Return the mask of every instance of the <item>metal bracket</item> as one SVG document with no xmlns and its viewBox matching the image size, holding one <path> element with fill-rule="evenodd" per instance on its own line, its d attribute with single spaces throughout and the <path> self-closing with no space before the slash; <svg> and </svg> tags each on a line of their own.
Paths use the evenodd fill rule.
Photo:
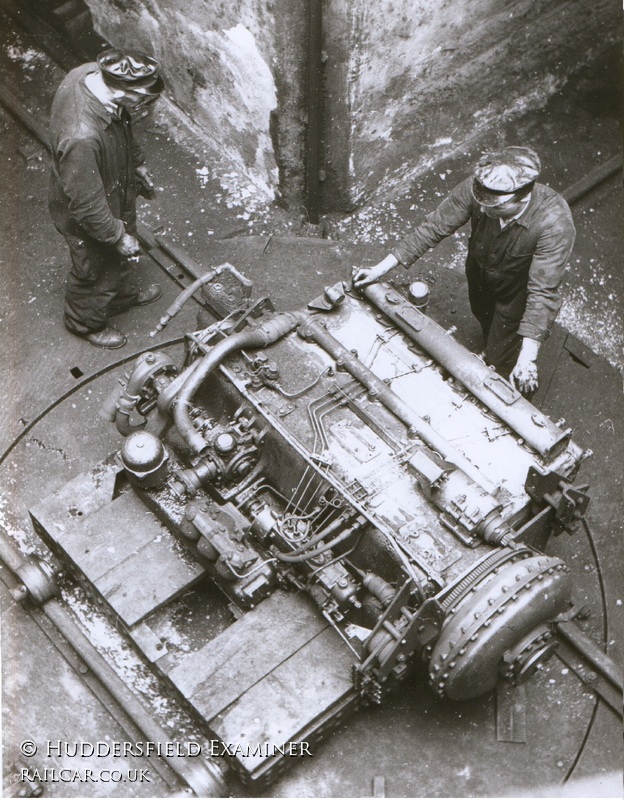
<svg viewBox="0 0 624 800">
<path fill-rule="evenodd" d="M 555 510 L 555 518 L 553 522 L 553 532 L 557 535 L 563 531 L 573 533 L 576 528 L 576 524 L 585 514 L 589 505 L 588 485 L 573 486 L 557 473 L 553 472 L 543 475 L 534 468 L 530 466 L 525 484 L 525 489 L 533 501 L 539 505 L 547 505 Z"/>
<path fill-rule="evenodd" d="M 491 391 L 507 405 L 512 405 L 522 396 L 510 383 L 500 376 L 495 373 L 485 379 L 483 385 Z"/>
<path fill-rule="evenodd" d="M 256 319 L 266 312 L 272 312 L 275 310 L 272 302 L 268 296 L 263 296 L 250 305 L 236 320 L 231 332 L 238 332 L 244 328 L 249 318 Z"/>
</svg>

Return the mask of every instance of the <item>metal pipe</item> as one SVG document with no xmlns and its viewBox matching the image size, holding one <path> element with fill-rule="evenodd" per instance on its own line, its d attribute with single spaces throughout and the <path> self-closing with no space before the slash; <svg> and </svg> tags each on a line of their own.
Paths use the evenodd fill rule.
<svg viewBox="0 0 624 800">
<path fill-rule="evenodd" d="M 573 647 L 608 680 L 622 693 L 623 687 L 623 677 L 621 667 L 617 664 L 589 637 L 573 622 L 557 622 L 557 628 L 559 635 Z"/>
<path fill-rule="evenodd" d="M 46 129 L 4 85 L 0 85 L 0 104 L 6 108 L 41 144 L 49 150 L 50 148 L 48 133 Z"/>
<path fill-rule="evenodd" d="M 305 338 L 311 338 L 325 350 L 353 376 L 381 401 L 383 405 L 408 426 L 410 432 L 418 436 L 450 463 L 455 465 L 480 486 L 492 494 L 498 488 L 485 476 L 470 461 L 439 434 L 377 376 L 363 364 L 341 343 L 317 322 L 312 321 L 299 327 L 299 333 Z"/>
<path fill-rule="evenodd" d="M 319 221 L 320 203 L 321 132 L 322 98 L 322 0 L 308 0 L 308 55 L 306 95 L 307 99 L 307 123 L 305 143 L 305 205 L 309 222 L 317 225 Z"/>
<path fill-rule="evenodd" d="M 560 429 L 519 393 L 510 384 L 444 331 L 440 326 L 417 309 L 394 290 L 384 284 L 372 284 L 364 288 L 364 295 L 413 340 L 427 351 L 433 358 L 520 436 L 531 447 L 547 458 L 554 457 L 563 450 L 570 440 L 571 431 Z"/>
<path fill-rule="evenodd" d="M 130 417 L 141 398 L 141 393 L 148 380 L 158 372 L 169 367 L 173 367 L 173 363 L 169 357 L 161 353 L 146 352 L 138 358 L 130 375 L 126 377 L 126 385 L 117 391 L 117 398 L 114 405 L 115 411 L 112 418 L 120 434 L 125 437 L 135 431 L 143 429 L 147 423 L 146 419 L 135 424 L 130 421 Z M 108 412 L 111 404 L 111 398 L 109 398 L 100 413 L 105 418 L 110 418 Z M 160 431 L 167 423 L 166 417 L 159 411 L 159 418 L 158 427 Z"/>
<path fill-rule="evenodd" d="M 143 704 L 124 683 L 75 624 L 61 604 L 56 600 L 50 600 L 42 607 L 45 613 L 72 646 L 75 651 L 145 735 L 146 740 L 157 744 L 162 743 L 164 752 L 170 737 L 146 711 Z M 200 756 L 192 758 L 170 757 L 163 755 L 167 763 L 193 791 L 199 797 L 225 797 L 226 787 L 216 767 Z"/>
<path fill-rule="evenodd" d="M 571 205 L 578 201 L 601 183 L 613 175 L 622 170 L 623 163 L 623 159 L 621 155 L 617 155 L 605 163 L 600 165 L 593 170 L 577 182 L 568 188 L 562 193 L 567 202 Z"/>
<path fill-rule="evenodd" d="M 295 329 L 300 319 L 292 314 L 283 313 L 275 315 L 259 325 L 231 335 L 214 346 L 201 360 L 187 369 L 188 376 L 172 402 L 174 420 L 178 430 L 195 453 L 201 453 L 206 447 L 206 440 L 195 428 L 189 414 L 192 398 L 202 383 L 222 362 L 231 353 L 246 347 L 257 348 L 266 346 L 276 341 Z"/>
<path fill-rule="evenodd" d="M 17 548 L 5 532 L 0 532 L 0 559 L 9 569 L 12 573 L 17 574 L 18 570 L 23 566 L 25 560 Z"/>
</svg>

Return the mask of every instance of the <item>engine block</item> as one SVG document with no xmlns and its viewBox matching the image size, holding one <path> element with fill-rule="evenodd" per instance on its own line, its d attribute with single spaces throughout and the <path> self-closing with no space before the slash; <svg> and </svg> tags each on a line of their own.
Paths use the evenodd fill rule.
<svg viewBox="0 0 624 800">
<path fill-rule="evenodd" d="M 551 532 L 570 529 L 588 501 L 570 482 L 585 454 L 571 439 L 571 432 L 552 422 L 500 377 L 393 289 L 383 285 L 368 287 L 365 298 L 347 293 L 337 284 L 306 309 L 289 313 L 266 312 L 258 318 L 237 314 L 189 336 L 187 366 L 179 372 L 168 360 L 150 353 L 140 359 L 117 406 L 117 425 L 126 438 L 120 460 L 136 490 L 205 565 L 216 583 L 241 609 L 253 609 L 279 588 L 307 592 L 353 653 L 353 682 L 361 698 L 374 702 L 419 664 L 425 664 L 434 691 L 453 699 L 469 699 L 492 689 L 498 680 L 525 681 L 556 649 L 551 622 L 570 605 L 570 588 L 564 563 L 541 552 Z M 128 420 L 135 408 L 145 416 L 136 427 Z"/>
<path fill-rule="evenodd" d="M 300 310 L 276 314 L 267 298 L 231 310 L 224 319 L 206 326 L 206 312 L 200 312 L 201 327 L 185 336 L 184 362 L 178 365 L 159 349 L 140 356 L 102 410 L 122 436 L 121 448 L 30 510 L 36 529 L 104 603 L 135 646 L 213 738 L 219 738 L 244 781 L 269 781 L 292 742 L 308 745 L 357 705 L 380 702 L 411 673 L 421 670 L 441 699 L 467 700 L 491 691 L 501 682 L 517 686 L 532 676 L 556 651 L 555 625 L 571 606 L 571 581 L 564 561 L 544 553 L 549 536 L 573 531 L 589 501 L 586 492 L 571 482 L 585 456 L 562 423 L 554 423 L 413 304 L 389 286 L 373 285 L 360 296 L 337 284 Z"/>
</svg>

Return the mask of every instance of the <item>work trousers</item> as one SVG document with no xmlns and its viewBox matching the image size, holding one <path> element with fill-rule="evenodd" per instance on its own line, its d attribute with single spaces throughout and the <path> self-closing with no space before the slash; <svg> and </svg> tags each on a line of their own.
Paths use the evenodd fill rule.
<svg viewBox="0 0 624 800">
<path fill-rule="evenodd" d="M 478 321 L 482 329 L 485 343 L 485 360 L 487 364 L 492 365 L 499 374 L 508 378 L 516 363 L 522 343 L 522 337 L 517 333 L 526 304 L 526 288 L 527 278 L 523 275 L 516 275 L 517 287 L 509 287 L 509 280 L 502 293 L 496 283 L 485 273 L 476 260 L 469 257 L 466 266 L 471 311 Z"/>
<path fill-rule="evenodd" d="M 67 282 L 64 315 L 65 326 L 72 332 L 81 335 L 99 331 L 105 328 L 109 317 L 132 306 L 136 301 L 139 291 L 134 281 L 134 270 L 125 257 L 121 256 L 113 246 L 105 244 L 85 235 L 80 237 L 64 234 L 70 253 L 72 263 Z"/>
</svg>

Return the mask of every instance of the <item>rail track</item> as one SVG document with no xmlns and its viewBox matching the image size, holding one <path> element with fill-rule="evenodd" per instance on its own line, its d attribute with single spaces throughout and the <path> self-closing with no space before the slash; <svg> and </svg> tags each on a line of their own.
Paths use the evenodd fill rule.
<svg viewBox="0 0 624 800">
<path fill-rule="evenodd" d="M 44 635 L 50 640 L 90 689 L 119 721 L 129 737 L 149 737 L 155 741 L 164 736 L 155 722 L 133 705 L 127 689 L 88 641 L 84 641 L 62 604 L 52 597 L 39 606 L 27 602 L 24 608 Z M 578 678 L 579 688 L 594 693 L 596 699 L 592 715 L 575 758 L 569 766 L 563 782 L 573 779 L 596 718 L 599 705 L 605 706 L 615 715 L 621 718 L 622 677 L 620 667 L 570 619 L 559 625 L 560 645 L 557 656 Z M 202 266 L 166 238 L 157 234 L 144 225 L 139 225 L 139 237 L 145 252 L 172 282 L 184 289 L 205 271 Z M 135 360 L 141 350 L 123 357 L 81 380 L 51 403 L 28 424 L 0 456 L 0 469 L 12 453 L 52 412 L 57 411 L 74 396 L 104 376 Z M 204 776 L 176 770 L 174 763 L 161 766 L 161 777 L 173 792 L 185 787 L 199 796 L 216 796 L 225 789 L 223 771 L 207 766 Z M 616 156 L 582 178 L 563 193 L 572 205 L 589 196 L 606 182 L 618 180 L 622 169 L 622 157 Z M 37 38 L 45 37 L 42 45 L 61 67 L 70 68 L 77 57 L 64 51 L 62 39 L 42 22 L 20 11 L 16 18 L 25 31 Z M 0 86 L 0 102 L 41 145 L 47 147 L 45 122 L 33 116 L 6 86 Z M 28 586 L 25 595 L 20 575 L 23 559 L 3 532 L 0 541 L 0 554 L 11 575 L 2 572 L 2 581 L 17 596 L 28 597 Z M 506 721 L 506 741 L 521 741 L 524 720 L 522 709 Z M 586 523 L 583 530 L 599 576 L 600 570 L 594 534 Z M 609 603 L 604 584 L 600 580 L 599 588 L 605 635 Z M 148 349 L 166 349 L 179 345 L 182 339 L 168 340 Z M 501 731 L 503 727 L 502 714 L 510 712 L 501 696 L 499 702 Z"/>
</svg>

